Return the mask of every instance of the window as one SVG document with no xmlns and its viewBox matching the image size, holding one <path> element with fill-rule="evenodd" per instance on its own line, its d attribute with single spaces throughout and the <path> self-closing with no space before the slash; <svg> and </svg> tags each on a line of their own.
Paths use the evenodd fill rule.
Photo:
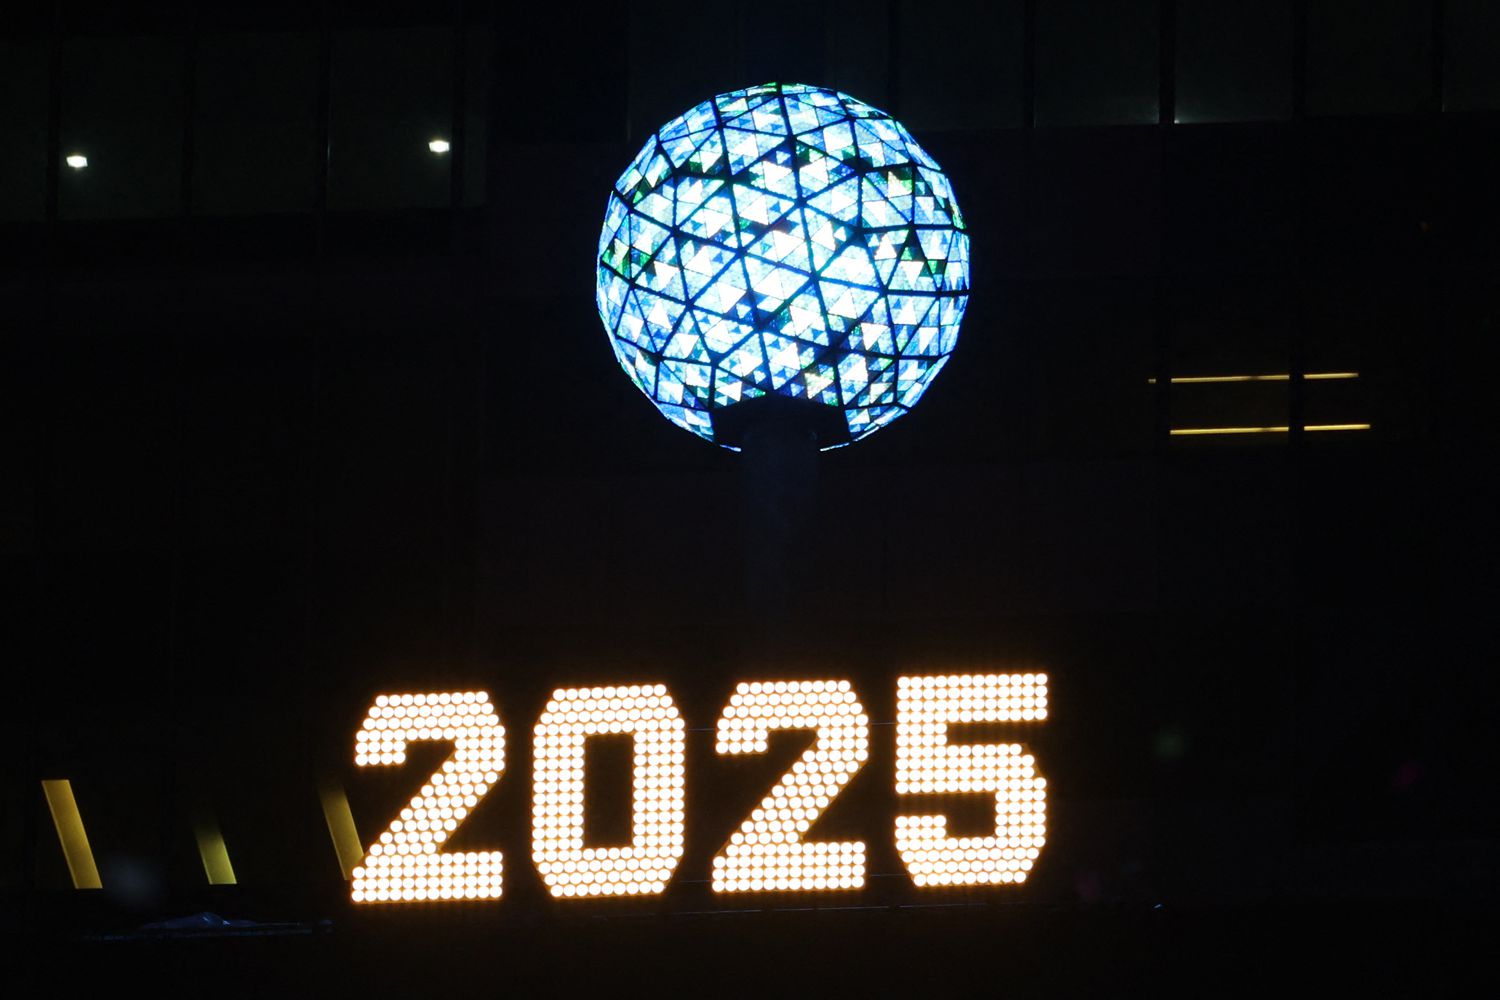
<svg viewBox="0 0 1500 1000">
<path fill-rule="evenodd" d="M 361 29 L 336 32 L 333 43 L 330 118 L 329 207 L 336 209 L 380 209 L 400 207 L 445 207 L 450 201 L 454 35 L 452 28 L 421 27 L 398 29 Z"/>
<path fill-rule="evenodd" d="M 196 59 L 197 80 L 193 204 L 195 213 L 222 213 L 311 211 L 322 157 L 316 143 L 317 39 L 312 32 L 251 34 L 213 34 L 200 38 Z"/>
<path fill-rule="evenodd" d="M 0 158 L 0 220 L 38 220 L 45 214 L 46 182 L 48 79 L 48 45 L 39 41 L 0 42 L 0 148 L 6 151 Z"/>
<path fill-rule="evenodd" d="M 1451 111 L 1490 110 L 1500 109 L 1500 59 L 1496 56 L 1500 43 L 1500 5 L 1491 0 L 1447 0 L 1444 10 L 1445 46 L 1443 109 Z"/>
<path fill-rule="evenodd" d="M 469 26 L 465 33 L 464 90 L 465 156 L 463 175 L 462 204 L 467 205 L 483 204 L 486 197 L 487 121 L 493 36 L 487 28 Z"/>
<path fill-rule="evenodd" d="M 900 112 L 890 106 L 889 53 L 891 17 L 883 11 L 881 15 L 873 15 L 867 0 L 826 0 L 824 5 L 825 85 L 854 96 L 882 110 Z"/>
<path fill-rule="evenodd" d="M 61 86 L 61 154 L 64 158 L 59 185 L 59 214 L 64 219 L 132 218 L 171 215 L 181 210 L 182 135 L 185 118 L 184 74 L 185 52 L 180 37 L 73 37 L 64 45 Z"/>
<path fill-rule="evenodd" d="M 1308 114 L 1333 115 L 1412 112 L 1424 109 L 1432 97 L 1432 23 L 1431 0 L 1311 0 L 1308 9 L 1307 101 Z"/>
<path fill-rule="evenodd" d="M 725 11 L 724 20 L 737 16 L 738 22 L 734 45 L 739 51 L 744 80 L 724 90 L 733 90 L 768 82 L 801 83 L 822 86 L 825 72 L 824 57 L 826 48 L 820 28 L 822 3 L 809 3 L 804 0 L 757 0 L 753 3 L 740 3 Z M 685 107 L 673 112 L 674 116 L 685 111 Z M 715 95 L 704 93 L 699 100 Z M 693 20 L 701 24 L 701 16 Z M 886 16 L 883 9 L 878 16 Z"/>
<path fill-rule="evenodd" d="M 1039 125 L 1094 125 L 1155 123 L 1158 119 L 1158 5 L 1156 0 L 1052 0 L 1037 6 L 1035 123 Z"/>
<path fill-rule="evenodd" d="M 905 0 L 900 4 L 897 73 L 898 107 L 891 109 L 911 130 L 976 129 L 1020 126 L 1022 118 L 1023 4 L 1014 1 L 948 0 L 940 3 Z"/>
<path fill-rule="evenodd" d="M 707 98 L 746 86 L 741 69 L 738 34 L 728 23 L 707 29 L 705 20 L 735 17 L 733 6 L 718 12 L 690 0 L 665 0 L 657 3 L 631 5 L 628 18 L 629 137 L 637 144 L 659 127 Z M 770 40 L 761 37 L 756 44 L 772 44 Z M 795 24 L 804 25 L 803 17 L 797 17 Z"/>
<path fill-rule="evenodd" d="M 629 28 L 616 18 L 559 17 L 555 11 L 518 6 L 507 10 L 503 26 L 494 33 L 495 95 L 518 95 L 544 84 L 547 95 L 534 100 L 507 100 L 503 133 L 525 143 L 604 141 L 617 142 L 626 137 L 627 103 L 642 97 L 638 77 L 652 67 L 627 64 L 627 56 L 640 20 L 656 9 L 657 4 L 632 6 L 621 15 L 629 20 Z M 640 124 L 649 132 L 703 98 L 697 97 L 676 109 L 663 109 L 661 120 Z"/>
<path fill-rule="evenodd" d="M 1291 0 L 1195 0 L 1177 5 L 1176 100 L 1174 120 L 1180 123 L 1247 121 L 1290 118 L 1293 108 L 1293 40 L 1294 12 Z"/>
</svg>

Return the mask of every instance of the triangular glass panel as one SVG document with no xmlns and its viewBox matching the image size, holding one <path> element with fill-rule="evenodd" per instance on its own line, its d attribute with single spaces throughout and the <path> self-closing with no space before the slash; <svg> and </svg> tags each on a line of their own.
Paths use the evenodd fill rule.
<svg viewBox="0 0 1500 1000">
<path fill-rule="evenodd" d="M 833 185 L 821 193 L 808 199 L 807 205 L 833 219 L 847 223 L 857 223 L 860 219 L 859 190 L 857 177 L 852 177 L 846 181 Z"/>
<path fill-rule="evenodd" d="M 686 396 L 705 401 L 710 397 L 712 372 L 709 364 L 702 364 L 668 358 L 662 361 L 663 374 L 668 374 L 683 385 Z"/>
<path fill-rule="evenodd" d="M 666 364 L 662 364 L 658 369 L 654 396 L 657 402 L 672 405 L 680 405 L 688 393 L 682 381 Z"/>
<path fill-rule="evenodd" d="M 720 368 L 740 379 L 753 382 L 766 378 L 766 370 L 762 339 L 759 334 L 752 334 L 726 354 L 719 364 Z"/>
<path fill-rule="evenodd" d="M 703 142 L 715 134 L 715 130 L 711 128 L 689 133 L 685 133 L 670 139 L 662 139 L 662 149 L 675 168 L 680 170 L 687 164 L 693 154 Z"/>
<path fill-rule="evenodd" d="M 822 307 L 815 295 L 804 292 L 791 299 L 784 310 L 785 318 L 780 330 L 784 334 L 824 345 L 828 342 Z"/>
<path fill-rule="evenodd" d="M 853 400 L 863 391 L 869 380 L 865 356 L 860 353 L 847 353 L 838 363 L 838 375 L 842 397 L 846 401 Z"/>
<path fill-rule="evenodd" d="M 878 280 L 867 251 L 855 243 L 851 243 L 820 271 L 820 276 L 854 284 L 869 285 L 876 284 Z"/>
<path fill-rule="evenodd" d="M 873 175 L 866 175 L 860 192 L 863 200 L 860 206 L 861 220 L 866 227 L 881 228 L 903 225 L 908 221 L 885 198 L 880 186 L 876 182 Z"/>
<path fill-rule="evenodd" d="M 713 391 L 713 402 L 716 407 L 725 407 L 763 394 L 743 381 L 736 378 L 719 368 L 715 372 Z"/>
<path fill-rule="evenodd" d="M 605 219 L 598 246 L 598 252 L 602 255 L 610 242 L 616 239 L 623 239 L 628 243 L 628 236 L 621 236 L 621 228 L 626 225 L 628 214 L 628 208 L 618 196 L 612 192 L 609 197 L 606 212 Z"/>
<path fill-rule="evenodd" d="M 815 271 L 825 266 L 838 253 L 849 233 L 849 229 L 844 224 L 810 208 L 804 208 L 802 212 L 804 223 L 804 230 L 807 234 L 812 266 Z"/>
<path fill-rule="evenodd" d="M 858 152 L 855 147 L 853 131 L 848 121 L 841 121 L 824 128 L 822 132 L 822 148 L 831 156 L 842 161 L 849 161 L 857 157 Z"/>
<path fill-rule="evenodd" d="M 766 102 L 755 109 L 750 114 L 755 130 L 772 135 L 783 136 L 787 134 L 788 130 L 786 117 L 782 113 L 780 101 L 774 99 Z"/>
<path fill-rule="evenodd" d="M 668 182 L 650 192 L 635 205 L 635 211 L 658 224 L 669 227 L 673 225 L 673 206 L 674 186 Z"/>
<path fill-rule="evenodd" d="M 680 226 L 703 202 L 723 186 L 723 181 L 716 178 L 686 177 L 676 186 L 673 217 L 676 224 Z"/>
<path fill-rule="evenodd" d="M 880 295 L 877 289 L 820 280 L 819 285 L 824 303 L 829 313 L 853 320 L 863 317 L 871 305 Z"/>
<path fill-rule="evenodd" d="M 715 356 L 723 356 L 745 340 L 753 331 L 753 327 L 740 322 L 700 310 L 694 310 L 693 314 L 697 328 L 709 352 Z"/>
<path fill-rule="evenodd" d="M 718 244 L 707 242 L 696 242 L 685 239 L 680 249 L 684 278 L 689 297 L 695 297 L 734 257 L 734 252 Z"/>
<path fill-rule="evenodd" d="M 793 133 L 801 133 L 819 127 L 822 123 L 819 118 L 818 110 L 814 106 L 795 98 L 788 98 L 785 103 L 789 124 Z"/>
<path fill-rule="evenodd" d="M 893 323 L 915 326 L 923 321 L 933 301 L 930 296 L 891 294 L 886 301 L 891 313 Z"/>
<path fill-rule="evenodd" d="M 736 184 L 732 187 L 734 203 L 740 218 L 763 225 L 770 225 L 776 222 L 796 205 L 794 201 L 771 194 L 743 184 Z"/>
<path fill-rule="evenodd" d="M 916 234 L 924 255 L 929 261 L 945 261 L 948 255 L 953 233 L 951 229 L 935 229 L 933 230 L 918 230 Z"/>
<path fill-rule="evenodd" d="M 688 158 L 685 170 L 692 176 L 722 175 L 727 169 L 722 133 L 717 129 L 712 129 Z"/>
<path fill-rule="evenodd" d="M 728 94 L 722 95 L 715 99 L 715 104 L 721 119 L 727 121 L 749 110 L 751 103 L 742 90 Z"/>
<path fill-rule="evenodd" d="M 958 324 L 945 324 L 941 325 L 937 349 L 939 354 L 946 355 L 952 352 L 955 348 L 959 328 Z"/>
<path fill-rule="evenodd" d="M 798 220 L 802 213 L 794 211 L 784 216 L 751 244 L 747 251 L 764 259 L 810 273 L 811 261 L 808 252 L 808 241 Z"/>
<path fill-rule="evenodd" d="M 800 372 L 805 364 L 811 361 L 811 353 L 804 348 L 795 340 L 768 333 L 761 335 L 765 348 L 770 387 L 774 390 L 780 388 Z"/>
<path fill-rule="evenodd" d="M 668 229 L 646 218 L 632 214 L 630 227 L 632 247 L 649 257 L 654 254 L 669 235 Z"/>
<path fill-rule="evenodd" d="M 691 235 L 701 240 L 717 240 L 721 242 L 727 242 L 734 231 L 735 212 L 733 203 L 726 193 L 717 193 L 705 199 L 703 203 L 689 215 L 679 220 L 678 226 Z"/>
<path fill-rule="evenodd" d="M 681 322 L 677 330 L 667 344 L 663 354 L 666 359 L 686 360 L 707 363 L 712 360 L 703 344 L 703 340 L 689 314 Z"/>
<path fill-rule="evenodd" d="M 682 278 L 682 269 L 675 263 L 676 251 L 674 241 L 668 240 L 638 279 L 639 283 L 648 290 L 680 300 L 686 301 L 687 295 Z"/>
<path fill-rule="evenodd" d="M 599 308 L 607 329 L 613 333 L 619 324 L 621 313 L 630 290 L 630 284 L 606 268 L 602 268 L 597 283 L 597 295 Z"/>
<path fill-rule="evenodd" d="M 793 269 L 776 266 L 754 257 L 746 257 L 745 262 L 750 278 L 752 289 L 763 299 L 774 299 L 777 305 L 789 298 L 805 285 L 809 277 L 804 273 Z"/>
<path fill-rule="evenodd" d="M 725 268 L 694 300 L 694 304 L 699 308 L 726 315 L 738 306 L 749 290 L 742 264 L 737 262 Z"/>
<path fill-rule="evenodd" d="M 933 277 L 929 272 L 925 261 L 917 259 L 904 259 L 899 262 L 888 282 L 889 289 L 896 291 L 936 292 L 937 288 Z"/>
<path fill-rule="evenodd" d="M 770 158 L 765 158 L 750 166 L 747 173 L 750 183 L 759 189 L 784 198 L 793 199 L 798 198 L 797 177 L 794 171 L 789 165 L 777 164 Z"/>
<path fill-rule="evenodd" d="M 919 225 L 944 226 L 949 225 L 950 221 L 936 198 L 931 196 L 917 196 L 914 200 L 913 221 Z"/>
</svg>

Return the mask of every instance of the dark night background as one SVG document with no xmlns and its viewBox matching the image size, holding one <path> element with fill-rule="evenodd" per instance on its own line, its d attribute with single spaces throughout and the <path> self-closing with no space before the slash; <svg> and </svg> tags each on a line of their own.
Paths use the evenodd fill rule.
<svg viewBox="0 0 1500 1000">
<path fill-rule="evenodd" d="M 1028 985 L 1097 989 L 1139 975 L 1211 984 L 1314 960 L 1336 980 L 1424 990 L 1495 975 L 1489 920 L 1500 884 L 1496 738 L 1494 348 L 1500 305 L 1500 6 L 1488 0 L 1083 0 L 641 3 L 610 14 L 553 4 L 523 15 L 482 0 L 445 4 L 110 4 L 10 5 L 0 16 L 0 618 L 9 687 L 0 880 L 5 942 L 59 959 L 37 969 L 162 976 L 209 992 L 252 981 L 340 991 L 352 980 L 429 995 L 428 973 L 465 987 L 545 991 L 559 973 L 622 988 L 735 989 L 780 961 L 806 984 L 843 972 L 870 991 L 912 976 L 931 994 Z M 770 80 L 832 85 L 900 117 L 949 174 L 972 231 L 974 291 L 955 356 L 913 415 L 820 461 L 809 535 L 787 567 L 792 612 L 772 622 L 754 612 L 744 461 L 667 424 L 617 369 L 593 306 L 593 255 L 608 189 L 650 131 L 709 95 Z M 872 759 L 814 834 L 867 840 L 875 877 L 862 893 L 718 903 L 703 884 L 711 854 L 803 743 L 788 733 L 764 760 L 718 760 L 705 733 L 689 733 L 688 851 L 665 898 L 565 905 L 547 900 L 529 861 L 530 727 L 555 685 L 665 681 L 694 729 L 709 727 L 738 679 L 850 677 L 876 723 L 891 721 L 898 673 L 1034 669 L 1051 675 L 1050 721 L 972 737 L 1026 740 L 1050 783 L 1049 841 L 1026 887 L 967 893 L 914 891 L 893 853 L 890 728 L 877 728 Z M 509 732 L 508 772 L 452 844 L 506 852 L 504 901 L 392 912 L 352 909 L 319 811 L 318 783 L 341 782 L 367 842 L 445 751 L 418 746 L 406 768 L 354 769 L 351 735 L 376 692 L 487 688 Z M 37 782 L 71 779 L 106 888 L 73 891 Z M 298 927 L 255 939 L 99 939 L 200 910 Z M 204 814 L 221 827 L 239 884 L 207 887 L 192 830 Z M 1287 373 L 1284 382 L 1172 385 L 1170 376 Z M 1173 427 L 1290 426 L 1290 433 L 1181 437 Z M 599 838 L 614 839 L 625 820 L 599 780 Z M 953 801 L 958 831 L 983 832 L 986 803 Z M 627 780 L 607 746 L 590 765 Z M 1369 423 L 1368 431 L 1302 432 L 1327 423 Z"/>
</svg>

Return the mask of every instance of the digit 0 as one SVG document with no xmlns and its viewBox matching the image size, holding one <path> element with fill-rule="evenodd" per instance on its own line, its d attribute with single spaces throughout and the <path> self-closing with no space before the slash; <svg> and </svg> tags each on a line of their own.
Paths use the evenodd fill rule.
<svg viewBox="0 0 1500 1000">
<path fill-rule="evenodd" d="M 533 859 L 551 894 L 560 897 L 658 894 L 664 890 L 683 853 L 685 841 L 685 725 L 664 685 L 557 689 L 534 729 Z M 632 734 L 634 747 L 632 841 L 628 847 L 586 847 L 584 841 L 585 782 L 585 747 L 588 736 L 607 733 Z"/>
</svg>

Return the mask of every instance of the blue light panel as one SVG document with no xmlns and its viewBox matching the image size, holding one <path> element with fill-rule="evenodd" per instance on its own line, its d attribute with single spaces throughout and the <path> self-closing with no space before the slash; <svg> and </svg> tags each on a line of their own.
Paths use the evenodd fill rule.
<svg viewBox="0 0 1500 1000">
<path fill-rule="evenodd" d="M 969 240 L 947 176 L 892 117 L 840 92 L 803 85 L 769 84 L 717 96 L 665 125 L 648 140 L 610 194 L 598 250 L 597 303 L 618 361 L 670 421 L 714 442 L 713 412 L 772 392 L 841 409 L 852 441 L 868 435 L 914 407 L 954 348 L 969 289 Z"/>
</svg>

